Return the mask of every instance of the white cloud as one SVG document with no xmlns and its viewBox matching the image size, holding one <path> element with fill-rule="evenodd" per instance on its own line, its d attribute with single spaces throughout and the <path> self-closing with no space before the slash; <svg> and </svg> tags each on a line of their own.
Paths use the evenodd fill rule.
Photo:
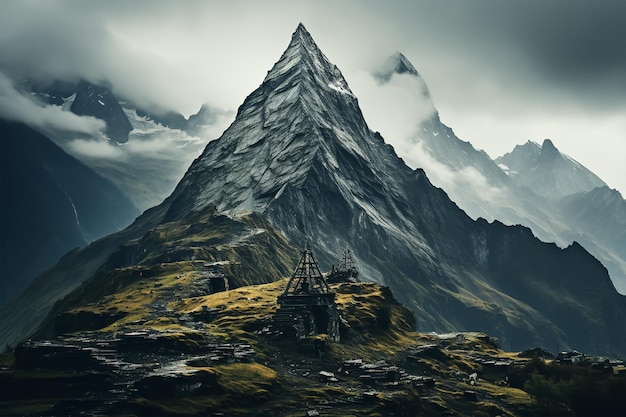
<svg viewBox="0 0 626 417">
<path fill-rule="evenodd" d="M 107 159 L 118 159 L 124 157 L 125 153 L 118 145 L 114 145 L 105 139 L 100 140 L 94 139 L 77 139 L 69 142 L 67 146 L 71 151 L 74 154 L 85 156 L 90 158 Z"/>
<path fill-rule="evenodd" d="M 369 73 L 361 71 L 353 74 L 347 80 L 358 99 L 361 109 L 370 128 L 381 133 L 387 142 L 398 148 L 403 148 L 403 143 L 410 142 L 411 138 L 421 122 L 425 121 L 432 117 L 436 111 L 430 99 L 422 94 L 422 80 L 410 74 L 394 74 L 388 83 L 381 84 Z"/>
<path fill-rule="evenodd" d="M 499 190 L 491 185 L 487 179 L 476 169 L 470 166 L 457 170 L 437 161 L 428 151 L 418 137 L 420 125 L 434 116 L 437 112 L 429 97 L 423 93 L 426 89 L 422 79 L 409 74 L 394 74 L 388 82 L 380 84 L 370 73 L 358 72 L 350 78 L 351 87 L 357 96 L 364 115 L 371 129 L 379 131 L 387 143 L 391 144 L 408 166 L 414 169 L 422 167 L 433 184 L 445 190 L 453 199 L 460 203 L 467 199 L 466 190 L 471 189 L 474 194 L 484 201 L 489 201 L 498 196 Z"/>
<path fill-rule="evenodd" d="M 105 128 L 105 122 L 96 118 L 85 116 L 79 116 L 67 111 L 63 111 L 60 106 L 50 105 L 45 105 L 36 101 L 32 97 L 23 95 L 15 89 L 14 85 L 4 74 L 0 73 L 0 117 L 10 120 L 23 122 L 30 126 L 45 129 L 51 128 L 66 131 L 90 134 L 94 134 L 98 131 Z"/>
</svg>

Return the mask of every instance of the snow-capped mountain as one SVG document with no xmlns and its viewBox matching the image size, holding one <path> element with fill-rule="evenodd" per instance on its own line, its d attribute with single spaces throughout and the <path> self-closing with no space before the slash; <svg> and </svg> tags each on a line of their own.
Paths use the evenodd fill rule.
<svg viewBox="0 0 626 417">
<path fill-rule="evenodd" d="M 285 52 L 267 75 L 261 86 L 247 97 L 239 109 L 236 119 L 218 140 L 209 143 L 164 204 L 168 208 L 164 221 L 175 220 L 210 205 L 233 216 L 250 211 L 261 212 L 293 242 L 313 241 L 318 250 L 322 265 L 327 268 L 347 242 L 351 246 L 366 277 L 389 285 L 417 314 L 420 328 L 429 330 L 478 329 L 497 335 L 506 346 L 573 344 L 591 349 L 599 345 L 582 332 L 592 324 L 579 311 L 595 311 L 590 316 L 605 315 L 602 305 L 609 303 L 618 315 L 626 317 L 625 298 L 616 294 L 603 266 L 576 244 L 564 250 L 537 241 L 528 229 L 472 220 L 450 200 L 443 191 L 432 186 L 424 172 L 408 168 L 382 137 L 368 128 L 355 97 L 340 72 L 317 47 L 307 30 L 300 24 Z M 619 333 L 617 346 L 626 347 L 626 335 Z M 604 328 L 598 333 L 603 340 L 611 332 Z M 594 300 L 586 295 L 589 290 L 600 297 Z M 569 326 L 573 317 L 578 319 L 578 327 Z M 506 181 L 506 175 L 500 171 L 499 177 Z"/>
<path fill-rule="evenodd" d="M 572 158 L 560 152 L 550 139 L 545 139 L 542 145 L 529 141 L 523 145 L 516 146 L 513 151 L 494 160 L 509 176 L 516 185 L 527 187 L 540 195 L 552 198 L 558 198 L 577 193 L 589 191 L 597 187 L 607 186 L 599 177 Z"/>
<path fill-rule="evenodd" d="M 446 191 L 450 198 L 474 219 L 481 217 L 490 220 L 498 220 L 510 225 L 521 224 L 530 227 L 535 235 L 545 242 L 555 242 L 563 248 L 577 240 L 607 267 L 615 287 L 622 293 L 626 293 L 626 250 L 609 235 L 589 222 L 582 222 L 569 206 L 563 206 L 561 196 L 590 190 L 597 186 L 606 185 L 598 177 L 572 158 L 560 153 L 548 139 L 542 147 L 532 142 L 516 147 L 514 151 L 494 161 L 484 151 L 475 149 L 471 144 L 458 138 L 453 131 L 441 121 L 437 112 L 433 110 L 433 116 L 419 122 L 419 116 L 414 116 L 419 125 L 398 152 L 411 167 L 423 167 L 432 182 Z M 434 108 L 425 82 L 405 56 L 397 52 L 389 58 L 373 76 L 384 84 L 395 82 L 393 77 L 410 75 L 417 81 L 419 87 L 411 90 L 417 100 L 426 101 Z M 622 214 L 616 214 L 619 210 L 608 210 L 604 207 L 597 207 L 597 216 L 604 218 L 607 223 L 619 225 Z M 581 198 L 574 200 L 583 205 L 592 203 Z"/>
<path fill-rule="evenodd" d="M 105 135 L 111 140 L 117 143 L 127 143 L 130 131 L 133 129 L 122 108 L 117 98 L 110 88 L 100 85 L 96 85 L 85 80 L 81 80 L 77 83 L 65 82 L 55 82 L 46 86 L 31 85 L 28 81 L 22 83 L 24 88 L 31 91 L 48 104 L 58 105 L 75 114 L 82 116 L 92 116 L 104 121 L 106 125 Z"/>
</svg>

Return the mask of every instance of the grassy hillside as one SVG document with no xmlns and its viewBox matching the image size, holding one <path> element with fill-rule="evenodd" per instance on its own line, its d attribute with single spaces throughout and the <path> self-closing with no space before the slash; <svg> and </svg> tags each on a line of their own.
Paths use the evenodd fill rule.
<svg viewBox="0 0 626 417">
<path fill-rule="evenodd" d="M 463 333 L 444 335 L 425 334 L 413 332 L 414 319 L 411 313 L 399 304 L 388 289 L 372 283 L 333 284 L 341 317 L 341 343 L 330 342 L 323 334 L 299 340 L 286 338 L 273 329 L 271 317 L 277 308 L 276 299 L 286 286 L 286 280 L 200 296 L 185 294 L 185 288 L 193 288 L 201 279 L 196 262 L 177 262 L 152 269 L 149 277 L 140 276 L 96 301 L 83 304 L 58 313 L 54 325 L 48 324 L 47 337 L 64 348 L 48 348 L 45 355 L 32 342 L 3 357 L 7 368 L 0 373 L 3 390 L 0 414 L 71 414 L 76 411 L 105 413 L 109 415 L 280 415 L 292 416 L 313 415 L 437 415 L 532 415 L 535 406 L 532 397 L 522 390 L 504 384 L 508 371 L 531 362 L 514 354 L 500 351 L 492 339 L 481 333 Z M 132 268 L 126 268 L 103 278 L 118 286 L 120 277 L 132 275 Z M 469 376 L 478 373 L 477 383 L 471 386 Z M 100 359 L 84 359 L 85 350 Z M 314 356 L 316 346 L 322 345 L 324 352 Z M 498 360 L 508 365 L 495 365 Z"/>
</svg>

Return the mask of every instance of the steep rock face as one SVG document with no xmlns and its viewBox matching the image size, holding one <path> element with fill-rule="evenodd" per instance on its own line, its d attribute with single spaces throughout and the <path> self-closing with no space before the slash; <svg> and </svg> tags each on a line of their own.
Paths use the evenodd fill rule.
<svg viewBox="0 0 626 417">
<path fill-rule="evenodd" d="M 560 197 L 581 192 L 589 191 L 596 187 L 607 186 L 602 180 L 575 160 L 559 151 L 554 145 L 550 139 L 545 139 L 542 145 L 529 141 L 525 144 L 516 146 L 513 151 L 494 160 L 505 169 L 514 183 L 518 185 L 527 187 L 539 194 L 549 197 Z"/>
<path fill-rule="evenodd" d="M 306 29 L 300 24 L 286 51 L 268 74 L 261 86 L 248 97 L 239 109 L 236 120 L 219 139 L 209 144 L 165 203 L 167 209 L 166 220 L 176 220 L 211 203 L 232 216 L 254 210 L 265 213 L 273 224 L 294 242 L 310 238 L 319 251 L 322 265 L 327 268 L 346 243 L 350 244 L 366 276 L 391 286 L 403 302 L 417 312 L 418 326 L 424 330 L 476 329 L 497 335 L 506 347 L 520 348 L 538 344 L 545 346 L 576 346 L 590 351 L 625 352 L 624 331 L 618 330 L 612 342 L 606 339 L 611 324 L 602 325 L 602 340 L 589 341 L 587 329 L 599 323 L 602 312 L 576 289 L 571 303 L 590 313 L 571 329 L 568 315 L 535 301 L 532 291 L 508 292 L 502 280 L 521 286 L 536 285 L 555 298 L 559 296 L 560 284 L 583 263 L 588 265 L 589 279 L 599 284 L 603 307 L 615 311 L 609 322 L 626 317 L 626 301 L 611 288 L 608 276 L 602 265 L 578 247 L 544 250 L 528 229 L 519 227 L 503 228 L 483 222 L 474 222 L 451 201 L 443 191 L 432 186 L 423 171 L 409 169 L 382 138 L 367 127 L 355 98 L 339 71 L 317 47 Z M 534 265 L 534 256 L 546 257 L 554 267 L 548 272 L 541 262 Z M 521 258 L 515 248 L 526 246 L 535 248 Z M 518 268 L 503 270 L 490 266 L 517 264 Z M 497 244 L 490 237 L 496 229 L 500 232 Z"/>
<path fill-rule="evenodd" d="M 55 263 L 62 254 L 71 249 L 84 246 L 95 239 L 125 227 L 139 214 L 138 209 L 112 184 L 66 153 L 45 137 L 23 124 L 0 121 L 2 196 L 1 200 L 2 254 L 0 300 L 4 303 L 14 296 L 27 285 L 34 276 Z"/>
<path fill-rule="evenodd" d="M 92 84 L 82 80 L 78 85 L 76 95 L 70 108 L 75 114 L 80 115 L 92 116 L 106 121 L 106 132 L 108 137 L 112 140 L 118 143 L 124 143 L 128 141 L 128 137 L 132 127 L 122 108 L 117 99 L 110 89 Z"/>
</svg>

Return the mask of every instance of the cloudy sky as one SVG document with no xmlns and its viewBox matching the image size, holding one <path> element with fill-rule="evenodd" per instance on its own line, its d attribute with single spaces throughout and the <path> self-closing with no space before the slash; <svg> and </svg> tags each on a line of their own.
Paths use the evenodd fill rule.
<svg viewBox="0 0 626 417">
<path fill-rule="evenodd" d="M 611 186 L 626 196 L 626 2 L 619 0 L 535 0 L 513 1 L 485 0 L 410 0 L 382 2 L 366 0 L 266 1 L 100 1 L 10 0 L 0 2 L 0 113 L 32 122 L 37 118 L 51 124 L 60 118 L 50 108 L 42 115 L 26 114 L 31 103 L 16 96 L 11 82 L 25 77 L 40 80 L 85 78 L 93 82 L 109 81 L 117 94 L 141 105 L 176 110 L 188 115 L 196 112 L 204 101 L 219 109 L 236 109 L 259 84 L 286 47 L 298 23 L 302 21 L 325 54 L 340 69 L 364 106 L 376 96 L 362 77 L 380 65 L 392 52 L 402 51 L 424 77 L 443 122 L 452 127 L 460 138 L 496 157 L 529 140 L 540 142 L 550 137 L 558 148 L 593 170 Z M 65 115 L 64 123 L 75 124 L 77 130 L 97 127 L 98 120 L 76 120 Z M 370 128 L 384 132 L 376 120 L 396 117 L 401 125 L 402 117 L 382 113 L 369 115 Z M 368 106 L 373 111 L 383 112 L 386 106 Z"/>
</svg>

